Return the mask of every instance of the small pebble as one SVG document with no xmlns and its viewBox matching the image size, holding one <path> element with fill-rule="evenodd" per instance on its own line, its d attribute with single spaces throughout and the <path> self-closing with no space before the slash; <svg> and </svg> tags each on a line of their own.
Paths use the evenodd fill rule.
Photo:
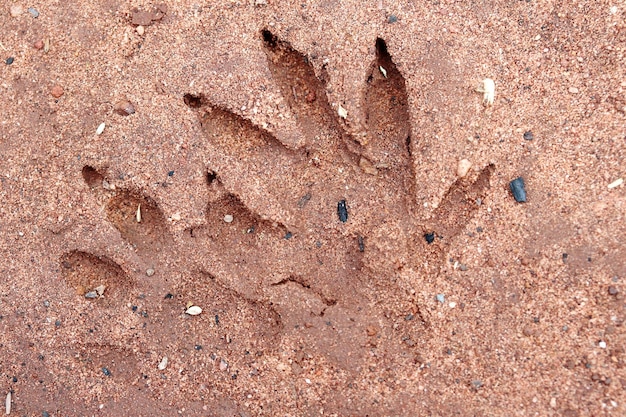
<svg viewBox="0 0 626 417">
<path fill-rule="evenodd" d="M 202 345 L 196 345 L 195 344 L 194 349 L 198 351 L 198 350 L 202 350 L 203 349 Z"/>
<path fill-rule="evenodd" d="M 202 308 L 198 306 L 192 305 L 186 310 L 186 314 L 194 316 L 202 313 Z"/>
<path fill-rule="evenodd" d="M 434 242 L 435 238 L 435 234 L 433 231 L 432 233 L 428 233 L 424 234 L 424 237 L 427 243 L 430 244 Z"/>
<path fill-rule="evenodd" d="M 12 5 L 10 8 L 10 13 L 13 18 L 17 17 L 23 13 L 23 9 L 22 6 L 18 5 Z"/>
<path fill-rule="evenodd" d="M 5 61 L 6 65 L 10 65 L 14 62 L 14 58 L 12 57 L 7 57 Z"/>
<path fill-rule="evenodd" d="M 479 388 L 482 387 L 483 384 L 482 381 L 478 380 L 474 380 L 473 382 L 472 380 L 472 384 L 475 388 Z"/>
<path fill-rule="evenodd" d="M 39 12 L 34 8 L 30 7 L 29 9 L 28 7 L 28 12 L 33 16 L 31 17 L 35 18 L 39 17 Z"/>
<path fill-rule="evenodd" d="M 223 219 L 225 223 L 232 223 L 234 219 L 234 217 L 232 215 L 228 214 L 226 214 Z"/>
<path fill-rule="evenodd" d="M 56 85 L 52 87 L 51 91 L 51 95 L 56 98 L 60 98 L 64 93 L 64 88 L 58 85 Z"/>
<path fill-rule="evenodd" d="M 50 306 L 50 302 L 47 300 L 45 300 L 43 304 L 45 307 L 49 307 Z"/>
<path fill-rule="evenodd" d="M 455 308 L 457 304 L 455 303 L 457 302 L 450 302 L 449 305 L 450 308 L 453 309 Z"/>
<path fill-rule="evenodd" d="M 517 202 L 526 202 L 526 194 L 524 182 L 523 177 L 519 177 L 514 180 L 510 182 L 509 186 L 512 193 L 514 197 Z"/>
<path fill-rule="evenodd" d="M 292 232 L 287 232 L 284 238 L 287 240 L 292 238 L 293 236 Z"/>
<path fill-rule="evenodd" d="M 220 370 L 225 371 L 227 368 L 228 370 L 228 364 L 224 359 L 220 359 L 220 363 L 219 366 Z"/>
<path fill-rule="evenodd" d="M 348 212 L 346 202 L 346 200 L 340 200 L 338 203 L 337 210 L 338 216 L 340 221 L 344 223 L 347 222 L 348 218 Z"/>
<path fill-rule="evenodd" d="M 460 264 L 459 267 L 460 270 L 463 271 L 467 271 L 468 269 L 468 267 L 464 264 Z"/>
<path fill-rule="evenodd" d="M 150 268 L 146 270 L 146 275 L 149 277 L 153 276 L 155 272 L 155 270 L 151 268 Z"/>
<path fill-rule="evenodd" d="M 526 131 L 523 135 L 523 139 L 529 141 L 533 140 L 534 138 L 534 136 L 532 132 L 530 131 Z"/>
<path fill-rule="evenodd" d="M 90 291 L 85 294 L 84 297 L 88 299 L 94 299 L 98 298 L 98 295 L 96 291 Z"/>
<path fill-rule="evenodd" d="M 161 370 L 165 370 L 167 366 L 168 362 L 168 357 L 166 356 L 164 356 L 158 365 L 158 369 Z"/>
<path fill-rule="evenodd" d="M 599 347 L 603 349 L 606 349 L 607 345 L 605 341 L 600 341 L 598 344 Z"/>
<path fill-rule="evenodd" d="M 394 15 L 390 15 L 388 18 L 388 23 L 392 24 L 398 21 L 398 18 Z"/>
<path fill-rule="evenodd" d="M 44 41 L 42 40 L 37 40 L 33 45 L 35 49 L 40 50 L 44 48 Z"/>
<path fill-rule="evenodd" d="M 575 87 L 570 87 L 568 90 L 569 92 L 573 94 L 577 94 L 579 91 L 579 89 Z"/>
<path fill-rule="evenodd" d="M 181 216 L 180 213 L 174 213 L 171 217 L 173 221 L 179 221 L 181 220 Z"/>
<path fill-rule="evenodd" d="M 10 390 L 7 394 L 5 402 L 5 409 L 6 415 L 9 415 L 11 412 L 11 407 L 12 403 L 11 396 L 11 392 Z"/>
<path fill-rule="evenodd" d="M 138 25 L 140 26 L 137 26 L 136 30 L 137 32 L 140 36 L 144 35 L 145 31 L 145 27 L 142 25 Z"/>
<path fill-rule="evenodd" d="M 105 123 L 101 123 L 98 127 L 96 131 L 97 136 L 98 135 L 101 135 L 103 132 L 106 126 L 106 124 Z"/>
<path fill-rule="evenodd" d="M 460 177 L 465 177 L 469 171 L 472 165 L 472 163 L 467 159 L 462 159 L 458 162 L 457 171 L 457 175 Z"/>
<path fill-rule="evenodd" d="M 168 177 L 172 177 L 175 173 L 176 172 L 172 170 L 168 172 Z"/>
<path fill-rule="evenodd" d="M 107 369 L 109 368 L 104 367 L 103 366 L 102 371 L 105 376 L 111 376 L 111 374 L 110 370 Z"/>
<path fill-rule="evenodd" d="M 445 295 L 443 294 L 437 294 L 436 297 L 437 301 L 441 302 L 439 303 L 444 303 L 445 301 Z"/>
<path fill-rule="evenodd" d="M 127 116 L 135 113 L 135 109 L 133 104 L 130 101 L 126 100 L 121 100 L 114 104 L 114 112 L 118 114 L 123 116 Z"/>
<path fill-rule="evenodd" d="M 613 296 L 618 294 L 618 291 L 616 287 L 614 286 L 609 286 L 608 289 L 608 293 Z"/>
</svg>

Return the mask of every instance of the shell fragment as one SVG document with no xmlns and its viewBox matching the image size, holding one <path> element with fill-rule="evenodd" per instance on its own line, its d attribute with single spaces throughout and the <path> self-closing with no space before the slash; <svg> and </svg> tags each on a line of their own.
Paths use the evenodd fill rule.
<svg viewBox="0 0 626 417">
<path fill-rule="evenodd" d="M 185 313 L 189 315 L 194 316 L 198 315 L 202 313 L 202 308 L 198 306 L 193 305 L 188 308 L 187 309 Z"/>
<path fill-rule="evenodd" d="M 347 119 L 348 114 L 347 110 L 340 105 L 339 104 L 338 110 L 338 114 L 341 118 L 346 119 Z"/>
</svg>

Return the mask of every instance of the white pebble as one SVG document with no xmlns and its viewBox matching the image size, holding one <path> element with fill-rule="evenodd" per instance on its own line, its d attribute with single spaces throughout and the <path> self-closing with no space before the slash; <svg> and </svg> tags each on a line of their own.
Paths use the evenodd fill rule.
<svg viewBox="0 0 626 417">
<path fill-rule="evenodd" d="M 198 306 L 192 305 L 186 310 L 186 314 L 194 316 L 202 313 L 202 308 Z"/>
<path fill-rule="evenodd" d="M 171 217 L 173 221 L 179 221 L 181 220 L 181 216 L 180 213 L 174 213 Z"/>
<path fill-rule="evenodd" d="M 306 378 L 305 377 L 305 381 L 307 384 L 311 384 L 312 383 L 310 379 Z"/>
<path fill-rule="evenodd" d="M 552 408 L 556 408 L 557 405 L 556 398 L 552 397 L 550 400 L 550 405 Z"/>
<path fill-rule="evenodd" d="M 469 171 L 470 167 L 471 169 L 472 163 L 467 159 L 462 159 L 458 162 L 457 171 L 457 175 L 460 177 L 465 177 Z"/>
<path fill-rule="evenodd" d="M 6 398 L 5 407 L 6 415 L 9 415 L 11 411 L 11 392 L 9 391 Z"/>
<path fill-rule="evenodd" d="M 228 364 L 224 359 L 220 359 L 220 363 L 219 366 L 220 370 L 225 371 L 227 368 L 228 370 Z"/>
<path fill-rule="evenodd" d="M 144 26 L 139 25 L 138 27 L 137 25 L 136 31 L 140 36 L 144 34 L 145 33 L 145 29 Z"/>
<path fill-rule="evenodd" d="M 23 7 L 19 5 L 12 5 L 10 8 L 10 13 L 12 17 L 17 17 L 23 13 Z"/>
<path fill-rule="evenodd" d="M 106 126 L 106 125 L 104 122 L 100 124 L 97 129 L 96 132 L 97 135 L 101 135 L 103 132 Z"/>
<path fill-rule="evenodd" d="M 146 275 L 149 277 L 153 276 L 155 272 L 155 270 L 151 268 L 150 268 L 146 270 Z"/>
<path fill-rule="evenodd" d="M 609 184 L 608 183 L 608 188 L 610 189 L 615 188 L 623 184 L 624 182 L 623 178 L 620 178 L 616 180 Z"/>
<path fill-rule="evenodd" d="M 166 356 L 164 356 L 158 365 L 158 369 L 160 370 L 164 370 L 167 366 L 168 362 L 168 357 Z"/>
<path fill-rule="evenodd" d="M 457 302 L 450 302 L 449 305 L 450 308 L 453 309 L 455 308 L 457 304 L 455 303 Z"/>
<path fill-rule="evenodd" d="M 381 66 L 379 66 L 379 69 L 382 74 L 385 77 L 383 78 L 387 78 L 387 72 L 385 68 Z"/>
<path fill-rule="evenodd" d="M 603 349 L 604 349 L 608 346 L 607 345 L 605 341 L 600 341 L 598 344 L 599 347 Z"/>
<path fill-rule="evenodd" d="M 230 214 L 226 214 L 224 217 L 224 222 L 228 223 L 232 223 L 234 219 L 235 218 L 231 215 Z"/>
<path fill-rule="evenodd" d="M 492 105 L 494 103 L 495 95 L 495 82 L 489 78 L 485 78 L 481 83 L 477 89 L 477 91 L 483 93 L 483 104 L 486 106 Z"/>
</svg>

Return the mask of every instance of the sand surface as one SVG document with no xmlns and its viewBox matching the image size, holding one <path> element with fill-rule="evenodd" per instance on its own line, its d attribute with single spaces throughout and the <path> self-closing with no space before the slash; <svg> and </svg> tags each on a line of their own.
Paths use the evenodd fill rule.
<svg viewBox="0 0 626 417">
<path fill-rule="evenodd" d="M 626 416 L 625 256 L 626 174 L 626 6 L 620 1 L 477 0 L 473 1 L 321 1 L 235 0 L 156 3 L 118 0 L 25 2 L 2 0 L 0 12 L 0 400 L 10 393 L 11 415 L 22 416 L 600 416 Z M 523 177 L 527 202 L 516 202 L 508 183 Z M 496 82 L 493 105 L 477 89 L 486 77 Z M 200 315 L 185 314 L 190 305 L 202 308 Z"/>
</svg>

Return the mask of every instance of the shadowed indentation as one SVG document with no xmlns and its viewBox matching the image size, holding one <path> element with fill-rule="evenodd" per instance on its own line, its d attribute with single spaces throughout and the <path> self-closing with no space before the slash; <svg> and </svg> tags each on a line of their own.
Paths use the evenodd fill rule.
<svg viewBox="0 0 626 417">
<path fill-rule="evenodd" d="M 496 166 L 492 165 L 485 166 L 474 180 L 470 177 L 459 178 L 450 188 L 435 212 L 435 219 L 428 230 L 429 232 L 433 231 L 437 237 L 442 238 L 444 242 L 448 243 L 465 228 L 480 205 L 490 187 L 490 177 Z"/>
<path fill-rule="evenodd" d="M 404 79 L 391 58 L 384 40 L 379 38 L 376 41 L 376 59 L 372 65 L 368 77 L 365 99 L 366 120 L 368 129 L 367 144 L 365 154 L 375 166 L 386 168 L 410 168 L 411 142 L 410 137 L 411 131 L 407 92 Z"/>
<path fill-rule="evenodd" d="M 104 176 L 98 171 L 94 168 L 86 164 L 82 169 L 82 174 L 83 178 L 87 185 L 91 188 L 95 188 L 101 185 L 103 180 L 104 180 Z"/>
<path fill-rule="evenodd" d="M 61 274 L 66 282 L 75 290 L 76 294 L 83 296 L 87 293 L 93 291 L 98 287 L 103 285 L 106 287 L 104 293 L 106 299 L 112 299 L 121 295 L 133 286 L 133 281 L 127 276 L 119 265 L 105 256 L 96 256 L 87 252 L 77 251 L 72 251 L 65 254 L 60 258 L 61 270 Z"/>
<path fill-rule="evenodd" d="M 138 251 L 150 251 L 145 255 L 149 256 L 162 251 L 170 242 L 169 234 L 165 218 L 161 210 L 151 198 L 127 190 L 123 190 L 109 200 L 106 209 L 108 219 L 120 233 L 123 239 L 136 247 Z"/>
<path fill-rule="evenodd" d="M 320 79 L 316 76 L 315 71 L 308 58 L 292 48 L 290 44 L 279 39 L 268 30 L 262 30 L 262 36 L 268 59 L 268 66 L 275 82 L 280 86 L 283 97 L 289 105 L 306 139 L 306 146 L 318 150 L 330 150 L 329 147 L 333 147 L 333 141 L 337 145 L 344 146 L 339 140 L 341 136 L 336 114 L 332 110 L 328 102 L 325 86 Z"/>
</svg>

